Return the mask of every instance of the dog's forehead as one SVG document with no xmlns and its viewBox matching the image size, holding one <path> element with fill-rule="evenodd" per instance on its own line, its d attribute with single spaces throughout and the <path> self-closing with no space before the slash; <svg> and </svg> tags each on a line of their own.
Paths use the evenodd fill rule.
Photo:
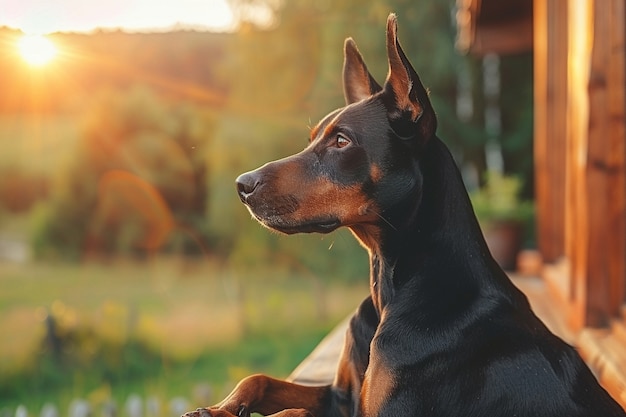
<svg viewBox="0 0 626 417">
<path fill-rule="evenodd" d="M 334 110 L 327 115 L 314 127 L 311 130 L 310 138 L 311 142 L 321 137 L 325 136 L 336 128 L 347 128 L 356 133 L 373 125 L 379 127 L 387 120 L 385 108 L 383 104 L 378 100 L 371 98 Z"/>
</svg>

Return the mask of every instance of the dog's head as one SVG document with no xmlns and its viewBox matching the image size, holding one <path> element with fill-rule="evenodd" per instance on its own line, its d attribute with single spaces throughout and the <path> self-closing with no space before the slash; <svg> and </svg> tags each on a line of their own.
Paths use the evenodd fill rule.
<svg viewBox="0 0 626 417">
<path fill-rule="evenodd" d="M 420 152 L 436 132 L 436 119 L 427 92 L 398 42 L 396 16 L 391 14 L 387 22 L 387 48 L 389 71 L 384 86 L 380 86 L 370 74 L 354 42 L 350 38 L 345 41 L 343 78 L 346 106 L 330 113 L 311 130 L 309 144 L 304 150 L 292 156 L 266 164 L 237 178 L 237 187 L 240 198 L 257 220 L 267 227 L 285 233 L 312 232 L 329 232 L 341 226 L 349 226 L 362 240 L 378 228 L 394 221 L 394 212 L 401 211 L 401 206 L 420 204 L 422 179 L 419 167 Z"/>
</svg>

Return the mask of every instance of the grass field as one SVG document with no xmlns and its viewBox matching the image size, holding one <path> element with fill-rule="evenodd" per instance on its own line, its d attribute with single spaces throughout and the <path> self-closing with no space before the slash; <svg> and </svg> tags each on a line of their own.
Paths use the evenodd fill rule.
<svg viewBox="0 0 626 417">
<path fill-rule="evenodd" d="M 285 271 L 234 272 L 207 261 L 192 261 L 175 258 L 157 258 L 146 262 L 124 261 L 78 265 L 58 264 L 0 264 L 0 369 L 0 409 L 25 404 L 35 414 L 45 402 L 52 401 L 64 411 L 73 397 L 86 398 L 96 403 L 111 399 L 121 403 L 132 392 L 164 398 L 180 395 L 191 398 L 194 387 L 200 384 L 209 384 L 215 401 L 227 393 L 238 379 L 252 372 L 264 372 L 285 377 L 313 348 L 332 327 L 354 310 L 367 291 L 366 279 L 357 286 L 324 281 L 310 276 L 300 277 Z M 47 335 L 45 323 L 48 316 L 54 316 L 58 334 L 72 342 L 65 347 L 62 359 L 55 358 L 45 344 Z"/>
</svg>

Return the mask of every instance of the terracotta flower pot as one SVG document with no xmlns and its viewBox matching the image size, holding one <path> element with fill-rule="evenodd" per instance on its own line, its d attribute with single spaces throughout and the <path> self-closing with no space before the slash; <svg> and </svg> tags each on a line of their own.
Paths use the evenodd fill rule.
<svg viewBox="0 0 626 417">
<path fill-rule="evenodd" d="M 521 249 L 522 241 L 522 224 L 517 221 L 511 221 L 504 220 L 500 221 L 492 221 L 483 227 L 483 232 L 489 248 L 494 258 L 503 269 L 508 270 L 515 270 L 516 266 L 517 255 Z"/>
</svg>

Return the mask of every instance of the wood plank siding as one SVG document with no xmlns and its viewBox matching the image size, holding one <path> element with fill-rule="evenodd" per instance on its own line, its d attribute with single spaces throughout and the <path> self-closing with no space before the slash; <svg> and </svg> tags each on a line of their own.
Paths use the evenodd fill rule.
<svg viewBox="0 0 626 417">
<path fill-rule="evenodd" d="M 565 323 L 581 353 L 613 396 L 626 405 L 626 328 L 625 321 L 626 281 L 626 85 L 625 62 L 626 9 L 624 0 L 522 0 L 526 7 L 532 7 L 532 20 L 534 71 L 534 152 L 537 246 L 544 262 L 542 276 L 547 297 L 552 300 L 551 309 Z M 499 36 L 492 30 L 500 12 L 503 23 L 511 18 L 510 13 L 502 12 L 507 2 L 495 6 L 492 0 L 458 0 L 457 5 L 471 21 L 466 25 L 473 31 L 463 30 L 467 22 L 458 18 L 459 37 L 466 40 L 462 51 L 472 53 L 484 53 L 484 45 L 491 45 L 484 37 Z M 506 54 L 510 47 L 488 52 Z M 483 21 L 490 21 L 489 27 L 481 34 Z M 514 8 L 525 7 L 516 0 Z M 475 39 L 483 39 L 480 44 L 472 45 Z"/>
</svg>

